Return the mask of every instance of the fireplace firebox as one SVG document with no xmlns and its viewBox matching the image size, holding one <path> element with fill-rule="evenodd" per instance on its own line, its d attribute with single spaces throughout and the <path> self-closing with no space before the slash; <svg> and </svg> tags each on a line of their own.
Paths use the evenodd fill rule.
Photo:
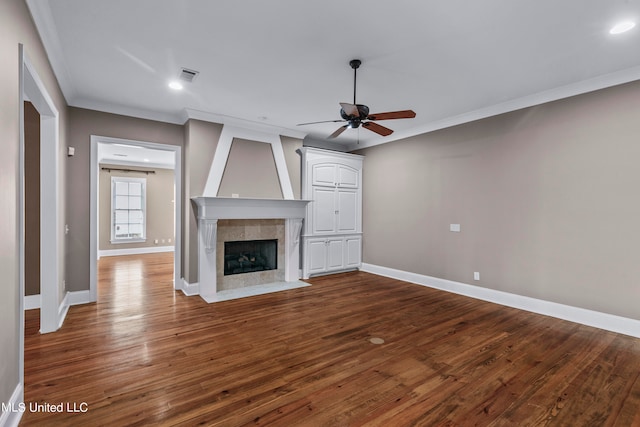
<svg viewBox="0 0 640 427">
<path fill-rule="evenodd" d="M 277 270 L 277 265 L 278 239 L 269 239 L 266 240 L 231 241 L 224 242 L 224 276 L 230 275 L 272 270 Z"/>
</svg>

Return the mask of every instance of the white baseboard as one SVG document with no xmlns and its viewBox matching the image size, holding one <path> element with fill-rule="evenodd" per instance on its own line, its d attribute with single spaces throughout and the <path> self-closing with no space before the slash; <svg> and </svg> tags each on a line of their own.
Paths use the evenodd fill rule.
<svg viewBox="0 0 640 427">
<path fill-rule="evenodd" d="M 88 290 L 81 291 L 74 291 L 66 293 L 68 296 L 69 306 L 85 304 L 93 302 L 91 298 L 90 291 Z"/>
<path fill-rule="evenodd" d="M 199 295 L 199 283 L 188 283 L 183 277 L 182 280 L 182 286 L 180 289 L 186 296 L 190 296 Z"/>
<path fill-rule="evenodd" d="M 131 248 L 116 249 L 106 250 L 98 250 L 98 258 L 103 257 L 113 256 L 132 255 L 152 253 L 171 252 L 175 250 L 175 246 L 152 246 L 154 247 Z"/>
<path fill-rule="evenodd" d="M 75 305 L 79 305 L 94 302 L 91 300 L 90 291 L 88 290 L 84 290 L 82 291 L 68 291 L 59 307 L 58 314 L 58 329 L 62 327 L 70 306 Z"/>
<path fill-rule="evenodd" d="M 36 294 L 38 295 L 29 295 L 24 297 L 24 310 L 39 309 L 41 306 L 41 301 L 40 294 Z"/>
<path fill-rule="evenodd" d="M 23 404 L 24 396 L 24 392 L 23 383 L 18 383 L 9 401 L 3 404 L 8 406 L 9 410 L 0 412 L 0 427 L 17 427 L 25 410 L 21 410 L 21 404 Z"/>
<path fill-rule="evenodd" d="M 609 314 L 566 305 L 472 285 L 394 269 L 370 264 L 363 263 L 361 269 L 363 271 L 425 286 L 458 294 L 523 310 L 557 318 L 635 337 L 640 338 L 640 321 Z"/>
<path fill-rule="evenodd" d="M 69 307 L 69 296 L 70 292 L 67 292 L 64 297 L 63 300 L 59 306 L 58 311 L 58 322 L 57 329 L 61 328 L 63 324 L 67 314 Z"/>
</svg>

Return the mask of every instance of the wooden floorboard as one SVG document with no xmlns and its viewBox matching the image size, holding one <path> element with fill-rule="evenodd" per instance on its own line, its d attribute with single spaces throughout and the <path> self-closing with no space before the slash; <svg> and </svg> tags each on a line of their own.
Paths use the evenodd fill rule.
<svg viewBox="0 0 640 427">
<path fill-rule="evenodd" d="M 84 412 L 25 412 L 20 425 L 42 426 L 97 425 L 329 426 L 640 426 L 640 340 L 630 337 L 361 272 L 346 273 L 310 279 L 310 287 L 212 304 L 172 290 L 172 253 L 100 259 L 98 303 L 70 307 L 64 326 L 55 334 L 38 334 L 38 309 L 26 312 L 25 361 L 25 401 L 28 407 L 37 403 L 88 409 Z M 375 337 L 384 339 L 383 345 L 369 342 Z"/>
</svg>

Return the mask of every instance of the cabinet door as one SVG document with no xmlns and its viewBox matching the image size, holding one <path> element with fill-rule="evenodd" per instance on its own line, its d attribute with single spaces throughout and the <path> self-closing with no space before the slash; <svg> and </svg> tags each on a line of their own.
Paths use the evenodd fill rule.
<svg viewBox="0 0 640 427">
<path fill-rule="evenodd" d="M 335 187 L 336 183 L 336 165 L 332 163 L 322 163 L 318 164 L 314 164 L 312 167 L 312 185 L 317 186 L 324 186 Z"/>
<path fill-rule="evenodd" d="M 335 189 L 332 189 L 320 187 L 313 188 L 312 215 L 312 233 L 316 234 L 331 233 L 336 231 L 336 220 Z"/>
<path fill-rule="evenodd" d="M 307 251 L 306 260 L 308 267 L 308 273 L 311 274 L 320 273 L 326 271 L 327 261 L 327 248 L 326 239 L 311 239 L 307 241 Z"/>
<path fill-rule="evenodd" d="M 345 262 L 344 260 L 345 267 L 359 267 L 361 264 L 361 237 L 349 237 L 345 238 Z"/>
<path fill-rule="evenodd" d="M 349 166 L 338 164 L 337 167 L 337 185 L 340 187 L 351 188 L 355 188 L 359 187 L 359 170 Z"/>
<path fill-rule="evenodd" d="M 336 211 L 337 221 L 336 228 L 338 232 L 346 233 L 347 232 L 358 232 L 357 226 L 358 222 L 358 197 L 357 190 L 339 189 L 336 192 L 337 203 L 336 204 Z"/>
<path fill-rule="evenodd" d="M 344 262 L 344 241 L 341 237 L 340 239 L 327 239 L 327 270 L 339 269 L 343 268 Z"/>
</svg>

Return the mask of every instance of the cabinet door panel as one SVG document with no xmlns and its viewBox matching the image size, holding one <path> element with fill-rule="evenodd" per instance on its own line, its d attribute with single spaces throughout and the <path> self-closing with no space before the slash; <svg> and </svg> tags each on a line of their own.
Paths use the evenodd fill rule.
<svg viewBox="0 0 640 427">
<path fill-rule="evenodd" d="M 327 269 L 330 270 L 343 268 L 344 262 L 344 239 L 328 239 Z"/>
<path fill-rule="evenodd" d="M 314 234 L 318 234 L 330 232 L 335 232 L 336 228 L 335 222 L 336 224 L 335 189 L 313 188 L 313 195 L 312 207 L 313 215 L 313 226 L 312 231 Z"/>
<path fill-rule="evenodd" d="M 347 237 L 345 240 L 345 267 L 359 267 L 361 263 L 361 237 Z"/>
<path fill-rule="evenodd" d="M 338 189 L 337 194 L 337 232 L 357 232 L 357 224 L 358 212 L 357 205 L 358 199 L 356 190 L 350 190 Z"/>
<path fill-rule="evenodd" d="M 308 270 L 310 274 L 312 274 L 325 271 L 327 262 L 327 247 L 325 239 L 312 239 L 307 242 L 307 256 Z"/>
<path fill-rule="evenodd" d="M 338 177 L 337 182 L 339 187 L 344 187 L 357 188 L 359 185 L 359 171 L 351 167 L 343 165 L 337 165 L 337 171 Z"/>
<path fill-rule="evenodd" d="M 312 170 L 312 185 L 329 186 L 334 187 L 336 183 L 336 168 L 335 164 L 327 164 L 324 163 L 320 164 L 313 165 Z"/>
</svg>

